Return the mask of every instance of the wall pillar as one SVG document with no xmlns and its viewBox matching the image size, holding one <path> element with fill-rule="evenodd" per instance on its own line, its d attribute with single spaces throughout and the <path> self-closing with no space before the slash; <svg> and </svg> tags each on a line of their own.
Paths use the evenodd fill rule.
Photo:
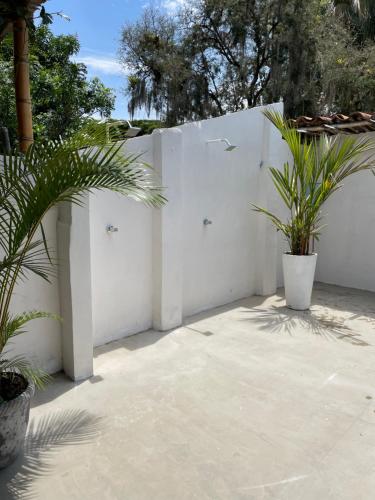
<svg viewBox="0 0 375 500">
<path fill-rule="evenodd" d="M 179 128 L 158 130 L 153 133 L 154 149 L 154 167 L 158 174 L 160 183 L 165 189 L 165 195 L 168 201 L 162 208 L 154 210 L 153 217 L 153 328 L 162 331 L 169 330 L 182 324 L 182 295 L 183 277 L 182 254 L 182 184 L 181 180 L 182 158 L 182 133 Z"/>
<path fill-rule="evenodd" d="M 264 296 L 275 294 L 277 287 L 277 233 L 274 227 L 264 214 L 256 214 L 258 218 L 257 224 L 256 267 L 256 294 Z M 258 199 L 256 204 L 261 207 L 273 211 L 275 207 L 272 201 L 275 196 L 271 179 L 269 173 L 270 162 L 275 159 L 271 153 L 272 146 L 271 133 L 271 122 L 263 115 L 263 137 L 258 187 Z"/>
<path fill-rule="evenodd" d="M 90 233 L 89 206 L 89 194 L 84 197 L 84 206 L 79 206 L 64 202 L 59 208 L 58 226 L 57 230 L 59 265 L 59 279 L 62 322 L 62 340 L 63 368 L 66 374 L 75 381 L 84 379 L 93 375 L 93 332 L 91 266 Z"/>
</svg>

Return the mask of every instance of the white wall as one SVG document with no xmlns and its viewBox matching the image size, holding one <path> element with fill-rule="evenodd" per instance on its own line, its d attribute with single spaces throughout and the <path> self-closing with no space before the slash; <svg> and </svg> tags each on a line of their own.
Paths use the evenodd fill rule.
<svg viewBox="0 0 375 500">
<path fill-rule="evenodd" d="M 253 109 L 201 122 L 189 124 L 182 127 L 184 156 L 182 172 L 183 212 L 182 222 L 183 232 L 183 315 L 187 316 L 201 310 L 217 306 L 254 293 L 255 289 L 257 215 L 251 212 L 250 202 L 258 202 L 258 181 L 262 156 L 263 123 L 264 119 L 259 108 Z M 226 145 L 222 143 L 207 143 L 208 139 L 228 138 L 230 142 L 238 147 L 229 153 L 225 151 Z M 205 217 L 212 221 L 212 225 L 203 226 Z"/>
<path fill-rule="evenodd" d="M 266 203 L 270 185 L 266 167 L 261 168 L 261 162 L 277 164 L 285 155 L 285 145 L 263 116 L 262 107 L 190 124 L 172 129 L 157 131 L 151 136 L 128 140 L 127 150 L 135 153 L 144 152 L 143 159 L 155 166 L 165 190 L 168 203 L 162 210 L 152 210 L 116 194 L 100 192 L 90 196 L 90 214 L 93 333 L 95 346 L 150 328 L 167 329 L 180 324 L 181 318 L 258 292 L 270 293 L 276 288 L 276 236 L 272 228 L 251 210 L 250 203 Z M 234 151 L 226 152 L 224 143 L 207 143 L 208 140 L 226 138 L 238 147 Z M 110 234 L 105 230 L 108 223 L 120 228 L 118 232 Z M 206 227 L 202 222 L 206 217 L 213 222 Z"/>
<path fill-rule="evenodd" d="M 152 210 L 137 202 L 111 192 L 97 192 L 90 195 L 91 262 L 92 278 L 92 306 L 94 330 L 94 345 L 100 345 L 115 339 L 150 328 L 152 323 Z M 152 163 L 153 141 L 151 136 L 144 136 L 127 142 L 124 153 L 143 153 L 142 160 Z M 118 228 L 118 232 L 108 233 L 105 228 L 109 223 Z"/>
<path fill-rule="evenodd" d="M 73 359 L 72 378 L 79 378 L 90 372 L 92 364 L 92 347 L 153 327 L 162 330 L 177 326 L 184 317 L 255 293 L 270 294 L 282 283 L 281 254 L 285 247 L 281 237 L 265 218 L 251 211 L 250 202 L 275 210 L 281 210 L 281 205 L 269 177 L 267 166 L 281 166 L 289 157 L 287 146 L 276 129 L 262 116 L 262 107 L 156 132 L 152 135 L 129 140 L 126 146 L 127 152 L 144 153 L 143 159 L 155 166 L 169 202 L 163 209 L 154 210 L 113 193 L 101 192 L 91 194 L 86 208 L 65 213 L 61 209 L 59 219 L 60 259 L 71 260 L 66 268 L 67 280 L 50 285 L 35 277 L 17 287 L 12 307 L 14 311 L 40 309 L 58 313 L 63 310 L 66 317 L 66 328 L 51 320 L 40 320 L 30 323 L 28 333 L 14 340 L 14 352 L 26 354 L 51 373 L 67 366 L 68 356 Z M 375 179 L 369 172 L 349 178 L 341 192 L 335 194 L 325 207 L 327 225 L 317 249 L 319 254 L 316 278 L 320 281 L 375 291 Z M 46 231 L 51 244 L 56 249 L 56 230 L 57 210 L 52 210 L 46 220 Z M 224 143 L 207 143 L 207 140 L 227 137 L 238 149 L 226 153 Z M 105 229 L 109 223 L 119 228 L 118 232 L 109 234 Z M 203 226 L 205 217 L 212 221 L 212 225 Z M 81 258 L 88 258 L 90 265 L 84 266 Z M 69 353 L 62 363 L 62 352 Z M 78 287 L 79 280 L 85 283 L 85 287 Z"/>
<path fill-rule="evenodd" d="M 60 322 L 50 319 L 39 319 L 29 322 L 25 327 L 26 333 L 14 338 L 9 346 L 9 350 L 12 355 L 17 355 L 21 354 L 32 360 L 36 365 L 49 372 L 54 373 L 62 369 L 61 326 Z M 60 314 L 60 308 L 58 284 L 57 279 L 53 279 L 51 284 L 34 275 L 30 275 L 30 279 L 20 282 L 15 291 L 11 305 L 11 312 L 16 313 L 27 311 L 38 310 Z M 56 238 L 57 207 L 49 212 L 44 221 L 44 226 L 49 247 L 57 250 Z"/>
<path fill-rule="evenodd" d="M 215 119 L 189 124 L 173 129 L 157 131 L 152 135 L 128 140 L 125 152 L 143 153 L 142 159 L 155 166 L 169 202 L 162 210 L 153 210 L 131 200 L 109 192 L 97 192 L 90 195 L 84 209 L 61 207 L 58 225 L 58 242 L 56 238 L 57 209 L 48 215 L 47 231 L 53 247 L 59 247 L 61 261 L 59 282 L 51 285 L 33 279 L 19 287 L 13 305 L 16 310 L 39 308 L 59 313 L 61 309 L 65 319 L 61 334 L 61 324 L 49 320 L 33 322 L 30 326 L 30 333 L 16 340 L 17 352 L 25 352 L 50 372 L 58 371 L 63 366 L 75 380 L 88 375 L 92 366 L 92 347 L 150 328 L 167 329 L 180 324 L 183 317 L 261 291 L 272 291 L 275 286 L 275 258 L 276 246 L 274 233 L 261 218 L 251 211 L 250 202 L 267 204 L 269 181 L 265 169 L 261 169 L 260 162 L 269 159 L 277 162 L 284 154 L 283 143 L 266 124 L 260 107 Z M 224 143 L 207 143 L 207 140 L 227 138 L 238 147 L 233 152 L 226 152 Z M 118 232 L 108 233 L 105 228 L 109 223 L 118 228 Z M 207 216 L 213 224 L 205 227 L 203 221 Z M 262 275 L 264 265 L 267 272 Z"/>
<path fill-rule="evenodd" d="M 369 171 L 356 174 L 346 180 L 344 187 L 331 198 L 323 208 L 324 222 L 327 226 L 323 230 L 321 238 L 317 245 L 318 258 L 317 265 L 316 280 L 328 283 L 344 286 L 375 291 L 375 177 Z M 375 141 L 375 133 L 357 136 L 361 139 L 366 137 Z"/>
</svg>

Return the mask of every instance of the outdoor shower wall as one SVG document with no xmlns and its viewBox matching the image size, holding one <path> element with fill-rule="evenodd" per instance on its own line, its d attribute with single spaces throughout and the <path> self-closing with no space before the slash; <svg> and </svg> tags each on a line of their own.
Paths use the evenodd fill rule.
<svg viewBox="0 0 375 500">
<path fill-rule="evenodd" d="M 14 338 L 9 345 L 9 355 L 25 355 L 36 365 L 53 374 L 62 369 L 61 322 L 51 319 L 39 319 L 32 321 L 26 325 L 27 333 Z M 28 280 L 20 282 L 16 288 L 11 305 L 12 313 L 20 313 L 25 311 L 40 310 L 60 315 L 59 285 L 56 277 L 49 283 L 34 275 L 30 275 Z M 49 246 L 56 251 L 57 247 L 57 232 L 56 228 L 58 212 L 57 208 L 53 208 L 44 219 L 44 227 Z"/>
<path fill-rule="evenodd" d="M 152 327 L 163 330 L 179 325 L 184 317 L 256 293 L 271 293 L 276 287 L 276 235 L 265 220 L 251 211 L 251 202 L 273 207 L 268 194 L 270 187 L 266 165 L 270 162 L 278 164 L 281 157 L 285 158 L 285 144 L 263 116 L 261 107 L 213 119 L 184 125 L 180 127 L 155 131 L 152 135 L 127 141 L 125 151 L 144 154 L 142 158 L 153 165 L 169 202 L 161 209 L 152 210 L 136 202 L 112 193 L 96 193 L 90 196 L 90 229 L 93 333 L 94 346 Z M 237 148 L 228 153 L 225 142 L 207 143 L 212 139 L 227 139 Z M 108 233 L 105 227 L 110 224 L 117 228 L 118 232 Z M 213 224 L 203 224 L 206 218 Z"/>
<path fill-rule="evenodd" d="M 97 192 L 90 195 L 90 219 L 92 291 L 93 337 L 94 346 L 100 345 L 123 336 L 148 329 L 152 324 L 152 210 L 137 202 L 112 192 Z M 145 136 L 127 141 L 123 154 L 142 154 L 142 161 L 153 163 L 153 140 L 151 136 Z M 107 232 L 107 225 L 112 225 L 119 231 Z"/>
<path fill-rule="evenodd" d="M 318 257 L 316 279 L 322 282 L 361 289 L 375 291 L 375 178 L 371 172 L 362 172 L 347 179 L 343 188 L 332 196 L 323 209 L 324 221 L 327 225 L 323 230 L 321 238 L 317 245 Z M 375 141 L 375 132 L 358 136 L 359 140 L 367 138 Z"/>
<path fill-rule="evenodd" d="M 182 255 L 183 275 L 183 309 L 182 313 L 184 317 L 256 293 L 257 248 L 259 242 L 257 236 L 259 221 L 258 217 L 251 209 L 250 202 L 259 203 L 261 162 L 266 160 L 265 153 L 264 135 L 268 133 L 261 107 L 210 120 L 188 124 L 182 127 L 183 151 L 182 175 L 183 197 L 182 223 L 183 233 L 183 251 Z M 231 151 L 226 151 L 227 145 L 221 142 L 206 142 L 221 138 L 227 138 L 237 148 Z M 212 223 L 204 225 L 205 218 Z"/>
<path fill-rule="evenodd" d="M 113 193 L 97 192 L 89 195 L 83 208 L 65 205 L 50 214 L 47 230 L 53 246 L 57 246 L 60 265 L 59 280 L 52 285 L 32 281 L 20 287 L 14 305 L 16 310 L 33 307 L 60 313 L 63 317 L 63 325 L 49 320 L 31 323 L 31 334 L 17 338 L 16 351 L 30 354 L 40 365 L 52 373 L 62 368 L 75 380 L 85 378 L 92 373 L 93 347 L 151 328 L 166 330 L 180 325 L 186 316 L 256 293 L 263 294 L 273 293 L 276 287 L 276 267 L 278 248 L 276 233 L 266 220 L 251 211 L 251 202 L 273 209 L 277 207 L 266 165 L 281 165 L 287 156 L 286 146 L 278 133 L 263 116 L 261 107 L 214 119 L 156 131 L 151 135 L 126 141 L 125 151 L 143 154 L 143 160 L 153 165 L 169 202 L 161 209 L 152 209 Z M 229 139 L 237 148 L 230 152 L 225 151 L 226 146 L 223 142 L 206 143 L 214 139 Z M 118 231 L 109 233 L 105 228 L 112 224 Z M 213 224 L 203 225 L 206 217 Z"/>
<path fill-rule="evenodd" d="M 251 202 L 280 213 L 282 208 L 270 179 L 267 166 L 280 166 L 289 158 L 287 146 L 276 129 L 264 118 L 260 107 L 222 117 L 155 132 L 151 135 L 126 141 L 125 151 L 143 154 L 143 160 L 152 163 L 169 202 L 161 209 L 152 209 L 112 193 L 100 192 L 89 195 L 83 208 L 66 205 L 50 212 L 45 222 L 50 245 L 57 248 L 60 267 L 59 278 L 50 285 L 34 278 L 18 287 L 12 306 L 13 311 L 40 309 L 62 314 L 63 324 L 49 320 L 38 320 L 29 325 L 29 333 L 15 339 L 13 352 L 27 354 L 40 366 L 52 373 L 62 368 L 74 379 L 84 378 L 92 374 L 93 347 L 152 327 L 160 331 L 178 327 L 187 316 L 255 293 L 265 295 L 274 293 L 277 286 L 282 286 L 281 255 L 285 246 L 281 237 L 265 218 L 251 211 Z M 350 178 L 344 188 L 331 199 L 325 208 L 327 226 L 317 247 L 319 255 L 316 279 L 323 282 L 371 290 L 375 290 L 375 235 L 375 178 L 368 172 Z M 207 143 L 212 139 L 227 139 L 238 148 L 229 153 L 223 142 Z M 107 224 L 117 227 L 119 231 L 110 233 L 106 230 Z M 205 218 L 213 223 L 204 225 Z"/>
</svg>

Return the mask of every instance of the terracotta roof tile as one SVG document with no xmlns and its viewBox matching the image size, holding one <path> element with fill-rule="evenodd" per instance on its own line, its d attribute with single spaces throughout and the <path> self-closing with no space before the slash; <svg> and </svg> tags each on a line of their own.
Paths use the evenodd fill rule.
<svg viewBox="0 0 375 500">
<path fill-rule="evenodd" d="M 357 111 L 347 115 L 340 113 L 330 115 L 308 116 L 301 116 L 291 121 L 294 126 L 305 133 L 312 135 L 317 135 L 324 133 L 335 134 L 339 132 L 346 133 L 361 133 L 371 131 L 375 131 L 375 113 L 361 112 Z"/>
</svg>

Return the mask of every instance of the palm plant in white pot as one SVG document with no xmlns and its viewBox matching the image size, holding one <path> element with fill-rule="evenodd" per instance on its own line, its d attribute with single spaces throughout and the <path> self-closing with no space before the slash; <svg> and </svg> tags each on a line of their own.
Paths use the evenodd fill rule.
<svg viewBox="0 0 375 500">
<path fill-rule="evenodd" d="M 15 336 L 24 333 L 24 325 L 32 319 L 44 317 L 57 317 L 53 314 L 37 311 L 13 314 L 11 308 L 12 298 L 17 283 L 32 273 L 48 281 L 54 264 L 43 226 L 43 218 L 51 208 L 62 202 L 82 203 L 82 195 L 94 189 L 108 189 L 133 198 L 152 206 L 160 206 L 164 201 L 160 188 L 155 187 L 152 170 L 140 162 L 136 156 L 127 156 L 121 151 L 124 143 L 105 144 L 105 128 L 91 125 L 64 140 L 34 143 L 24 155 L 18 152 L 0 157 L 0 445 L 0 469 L 13 461 L 22 446 L 28 421 L 30 402 L 35 386 L 43 387 L 49 376 L 30 364 L 29 360 L 20 356 L 13 356 L 9 350 L 10 343 Z"/>
<path fill-rule="evenodd" d="M 329 137 L 325 136 L 306 138 L 279 113 L 272 110 L 266 110 L 265 115 L 277 128 L 291 151 L 292 163 L 286 162 L 281 170 L 271 167 L 270 172 L 273 183 L 289 216 L 285 218 L 253 204 L 255 211 L 265 215 L 285 237 L 290 250 L 283 255 L 283 267 L 286 304 L 293 309 L 306 311 L 310 306 L 317 256 L 314 252 L 314 241 L 319 239 L 322 228 L 322 207 L 329 197 L 340 188 L 347 177 L 364 170 L 375 168 L 373 153 L 375 146 L 374 142 L 349 136 L 339 136 Z"/>
</svg>

